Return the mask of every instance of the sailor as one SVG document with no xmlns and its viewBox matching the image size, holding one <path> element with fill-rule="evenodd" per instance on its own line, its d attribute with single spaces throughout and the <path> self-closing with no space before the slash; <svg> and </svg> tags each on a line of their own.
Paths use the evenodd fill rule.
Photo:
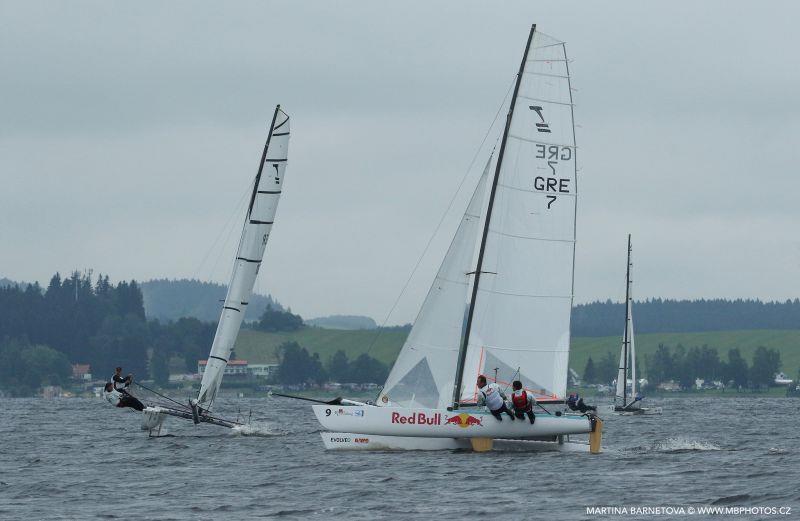
<svg viewBox="0 0 800 521">
<path fill-rule="evenodd" d="M 597 410 L 596 406 L 586 405 L 583 400 L 578 394 L 572 393 L 569 397 L 566 403 L 571 410 L 576 411 L 580 411 L 581 413 L 585 413 L 588 411 L 595 411 Z"/>
<path fill-rule="evenodd" d="M 577 403 L 577 396 L 575 393 L 571 393 L 568 398 L 566 402 L 566 403 L 570 410 L 574 411 L 578 410 Z"/>
<path fill-rule="evenodd" d="M 141 412 L 144 408 L 144 405 L 136 398 L 127 393 L 116 390 L 112 382 L 106 382 L 104 389 L 104 396 L 106 400 L 114 406 L 121 408 L 129 407 Z"/>
<path fill-rule="evenodd" d="M 124 394 L 129 394 L 127 389 L 133 381 L 133 376 L 134 375 L 130 374 L 124 377 L 122 375 L 122 367 L 116 367 L 114 375 L 112 377 L 112 381 L 114 390 Z"/>
<path fill-rule="evenodd" d="M 536 403 L 536 401 L 532 394 L 525 390 L 522 385 L 521 381 L 515 380 L 512 384 L 513 392 L 511 396 L 511 400 L 513 407 L 514 414 L 518 419 L 522 419 L 527 415 L 531 424 L 534 424 L 535 420 L 535 415 L 533 411 L 533 407 Z"/>
<path fill-rule="evenodd" d="M 485 376 L 479 375 L 477 381 L 477 385 L 479 389 L 478 398 L 478 404 L 486 406 L 494 417 L 499 421 L 502 421 L 501 413 L 506 412 L 513 422 L 515 418 L 513 414 L 507 407 L 505 402 L 506 398 L 505 394 L 500 390 L 499 386 L 495 383 L 488 384 Z"/>
</svg>

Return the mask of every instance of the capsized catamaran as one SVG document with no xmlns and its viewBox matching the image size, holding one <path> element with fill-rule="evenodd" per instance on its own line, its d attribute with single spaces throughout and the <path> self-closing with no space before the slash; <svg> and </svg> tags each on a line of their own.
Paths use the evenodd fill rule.
<svg viewBox="0 0 800 521">
<path fill-rule="evenodd" d="M 520 66 L 496 162 L 490 158 L 409 335 L 375 404 L 312 405 L 315 415 L 326 430 L 321 436 L 328 449 L 437 449 L 470 448 L 488 451 L 496 438 L 499 445 L 522 440 L 533 448 L 573 449 L 589 447 L 563 442 L 569 434 L 591 433 L 594 451 L 599 451 L 601 422 L 593 415 L 538 414 L 533 425 L 526 421 L 498 421 L 475 403 L 477 396 L 476 378 L 482 374 L 502 387 L 517 379 L 542 403 L 562 403 L 566 392 L 570 334 L 570 316 L 573 294 L 576 200 L 575 139 L 569 69 L 564 43 L 536 31 L 532 26 Z"/>
<path fill-rule="evenodd" d="M 239 423 L 211 415 L 211 408 L 221 384 L 224 372 L 230 358 L 263 259 L 267 242 L 272 229 L 286 171 L 290 131 L 289 117 L 278 104 L 275 110 L 267 139 L 255 178 L 226 296 L 197 398 L 185 406 L 173 401 L 179 407 L 165 406 L 146 407 L 144 411 L 142 428 L 151 432 L 159 430 L 166 416 L 174 416 L 193 420 L 195 424 L 206 423 L 232 428 Z"/>
<path fill-rule="evenodd" d="M 626 279 L 626 287 L 625 326 L 622 341 L 614 404 L 611 408 L 613 412 L 624 415 L 661 414 L 661 408 L 647 408 L 641 406 L 643 398 L 637 391 L 637 386 L 634 329 L 632 311 L 633 300 L 631 271 L 632 267 L 632 254 L 631 235 L 628 234 Z"/>
</svg>

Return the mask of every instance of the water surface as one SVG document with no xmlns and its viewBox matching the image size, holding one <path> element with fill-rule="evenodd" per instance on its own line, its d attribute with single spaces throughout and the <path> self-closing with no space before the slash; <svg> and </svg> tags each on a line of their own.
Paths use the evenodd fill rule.
<svg viewBox="0 0 800 521">
<path fill-rule="evenodd" d="M 800 451 L 797 447 L 800 400 L 779 398 L 736 398 L 714 399 L 690 397 L 652 400 L 664 408 L 663 416 L 639 417 L 605 416 L 604 454 L 468 452 L 329 452 L 324 449 L 309 405 L 282 398 L 221 399 L 219 413 L 251 412 L 265 436 L 241 436 L 226 429 L 167 419 L 165 437 L 149 438 L 139 430 L 139 413 L 113 409 L 100 399 L 8 399 L 0 401 L 0 519 L 88 520 L 93 519 L 159 520 L 230 519 L 585 519 L 586 506 L 732 505 L 753 506 L 794 506 L 793 515 L 772 518 L 800 518 Z"/>
</svg>

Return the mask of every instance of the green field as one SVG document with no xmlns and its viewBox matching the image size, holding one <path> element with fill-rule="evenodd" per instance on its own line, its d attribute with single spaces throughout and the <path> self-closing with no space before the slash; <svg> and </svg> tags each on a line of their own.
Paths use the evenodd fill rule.
<svg viewBox="0 0 800 521">
<path fill-rule="evenodd" d="M 695 333 L 663 333 L 639 334 L 635 335 L 636 353 L 640 368 L 644 371 L 644 356 L 653 354 L 661 342 L 672 348 L 680 344 L 687 348 L 705 345 L 717 349 L 722 360 L 726 362 L 728 350 L 732 348 L 739 348 L 743 357 L 751 364 L 754 351 L 760 346 L 777 349 L 781 353 L 782 369 L 789 377 L 795 377 L 800 367 L 800 330 L 742 330 L 736 331 L 701 332 Z M 569 366 L 581 374 L 590 355 L 596 363 L 608 350 L 618 357 L 621 341 L 620 337 L 575 337 L 572 342 Z"/>
<path fill-rule="evenodd" d="M 237 358 L 247 360 L 251 363 L 275 363 L 277 359 L 277 347 L 288 341 L 294 341 L 313 353 L 318 353 L 324 364 L 338 350 L 343 350 L 351 360 L 368 351 L 370 355 L 388 365 L 393 363 L 406 337 L 406 332 L 401 330 L 383 330 L 378 337 L 377 330 L 339 330 L 308 327 L 295 332 L 270 333 L 253 330 L 241 330 L 237 339 L 235 349 Z"/>
<path fill-rule="evenodd" d="M 399 330 L 385 330 L 376 338 L 377 332 L 373 330 L 346 331 L 317 328 L 306 328 L 296 332 L 268 333 L 251 330 L 241 330 L 236 345 L 236 354 L 238 358 L 247 360 L 251 363 L 276 363 L 276 349 L 281 343 L 293 340 L 313 353 L 318 353 L 325 364 L 332 354 L 341 348 L 351 360 L 369 349 L 369 354 L 387 365 L 392 364 L 407 334 Z M 695 333 L 657 333 L 636 335 L 637 357 L 641 359 L 640 366 L 644 370 L 644 356 L 653 353 L 660 342 L 674 348 L 679 343 L 687 348 L 706 344 L 718 350 L 721 358 L 726 361 L 728 348 L 739 348 L 748 363 L 752 361 L 753 352 L 760 346 L 777 349 L 781 352 L 782 370 L 791 377 L 796 376 L 800 365 L 800 330 L 745 330 Z M 573 337 L 569 366 L 581 374 L 590 355 L 596 362 L 610 351 L 616 356 L 619 351 L 620 337 Z M 368 349 L 373 340 L 374 346 Z"/>
</svg>

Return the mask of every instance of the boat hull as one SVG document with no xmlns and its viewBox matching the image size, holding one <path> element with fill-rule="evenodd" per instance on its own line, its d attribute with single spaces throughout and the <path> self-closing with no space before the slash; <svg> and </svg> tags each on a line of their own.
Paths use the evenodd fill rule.
<svg viewBox="0 0 800 521">
<path fill-rule="evenodd" d="M 507 438 L 516 439 L 545 438 L 565 435 L 590 433 L 593 429 L 593 421 L 585 416 L 555 416 L 547 414 L 537 414 L 535 424 L 530 424 L 527 418 L 513 421 L 506 415 L 501 422 L 487 412 L 464 409 L 457 411 L 449 411 L 445 409 L 399 408 L 392 407 L 312 405 L 313 410 L 319 422 L 325 429 L 336 432 L 390 436 L 434 438 L 489 438 L 500 439 Z"/>
<path fill-rule="evenodd" d="M 649 415 L 658 415 L 662 414 L 662 407 L 646 407 L 624 408 L 619 406 L 609 405 L 609 411 L 616 415 L 630 416 Z"/>
<path fill-rule="evenodd" d="M 331 450 L 370 451 L 388 451 L 411 450 L 429 451 L 436 450 L 472 450 L 469 438 L 436 438 L 371 435 L 355 433 L 333 432 L 322 432 L 321 436 L 326 449 Z M 589 453 L 589 445 L 585 443 L 570 441 L 561 442 L 555 441 L 514 440 L 503 439 L 495 440 L 493 450 L 508 451 L 536 452 L 555 451 Z"/>
</svg>

